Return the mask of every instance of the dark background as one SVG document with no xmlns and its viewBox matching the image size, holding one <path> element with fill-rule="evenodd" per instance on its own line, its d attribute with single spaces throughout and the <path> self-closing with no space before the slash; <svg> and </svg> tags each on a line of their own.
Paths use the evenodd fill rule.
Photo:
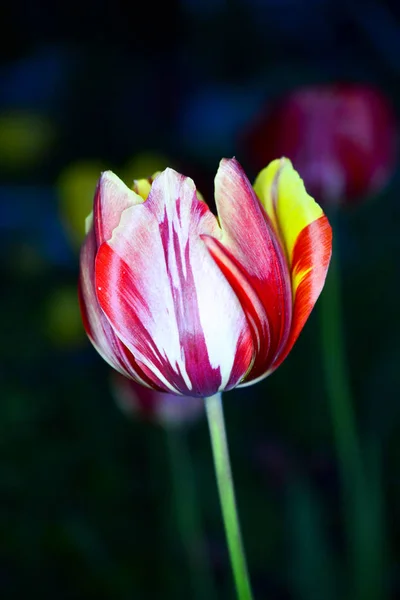
<svg viewBox="0 0 400 600">
<path fill-rule="evenodd" d="M 88 212 L 95 181 L 102 168 L 110 168 L 127 181 L 169 163 L 192 177 L 212 204 L 212 182 L 221 156 L 236 156 L 252 177 L 256 176 L 237 142 L 247 123 L 265 102 L 299 85 L 342 80 L 374 83 L 389 97 L 398 115 L 400 100 L 400 9 L 397 2 L 318 0 L 183 0 L 158 4 L 114 2 L 24 3 L 14 0 L 1 8 L 0 67 L 1 330 L 0 477 L 0 591 L 2 598 L 81 599 L 190 598 L 189 577 L 175 522 L 164 429 L 121 414 L 110 392 L 109 369 L 86 340 L 77 310 L 78 241 L 83 234 L 70 226 Z M 351 577 L 335 448 L 323 374 L 317 306 L 289 358 L 272 377 L 255 386 L 225 394 L 224 403 L 242 529 L 256 600 L 312 600 L 349 597 Z M 376 469 L 383 506 L 384 565 L 380 599 L 400 598 L 399 373 L 399 215 L 400 174 L 398 169 L 382 194 L 339 214 L 335 238 L 340 250 L 347 357 L 360 435 L 380 448 Z M 221 599 L 234 597 L 205 418 L 184 433 L 194 466 L 208 554 Z M 373 514 L 363 514 L 366 531 Z"/>
</svg>

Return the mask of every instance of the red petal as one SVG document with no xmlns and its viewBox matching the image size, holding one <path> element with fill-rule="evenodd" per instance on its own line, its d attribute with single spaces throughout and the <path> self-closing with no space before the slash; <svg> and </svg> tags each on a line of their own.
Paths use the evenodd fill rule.
<svg viewBox="0 0 400 600">
<path fill-rule="evenodd" d="M 290 331 L 292 312 L 292 298 L 289 271 L 285 256 L 271 224 L 242 168 L 237 161 L 224 159 L 221 163 L 215 181 L 215 197 L 223 235 L 222 244 L 208 244 L 213 255 L 237 294 L 248 317 L 259 343 L 254 365 L 246 376 L 246 381 L 250 381 L 259 377 L 267 371 L 286 342 Z"/>
<path fill-rule="evenodd" d="M 95 291 L 94 268 L 96 245 L 93 227 L 87 235 L 81 250 L 80 263 L 80 275 L 78 289 L 80 305 L 83 323 L 88 336 L 98 352 L 110 365 L 125 376 L 134 378 L 144 385 L 151 385 L 163 391 L 164 387 L 159 381 L 150 381 L 131 353 L 117 337 L 99 305 Z"/>
<path fill-rule="evenodd" d="M 331 256 L 332 238 L 332 231 L 327 218 L 325 214 L 311 223 L 301 231 L 294 247 L 292 263 L 292 271 L 295 277 L 301 277 L 301 281 L 297 284 L 294 302 L 292 327 L 288 341 L 271 370 L 275 370 L 287 356 L 297 339 L 315 304 L 323 288 Z"/>
</svg>

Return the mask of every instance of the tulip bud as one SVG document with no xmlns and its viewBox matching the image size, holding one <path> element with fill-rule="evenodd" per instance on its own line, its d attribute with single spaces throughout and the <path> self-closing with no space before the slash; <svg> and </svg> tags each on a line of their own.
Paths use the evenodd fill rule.
<svg viewBox="0 0 400 600">
<path fill-rule="evenodd" d="M 305 191 L 302 181 L 287 159 L 275 160 L 258 175 L 253 188 L 236 159 L 222 159 L 215 180 L 215 198 L 218 220 L 199 196 L 192 180 L 169 168 L 146 181 L 135 181 L 131 190 L 112 171 L 103 173 L 97 185 L 92 213 L 86 222 L 88 234 L 82 247 L 79 289 L 81 310 L 85 329 L 94 346 L 107 362 L 123 375 L 157 391 L 186 396 L 212 396 L 218 392 L 259 381 L 277 368 L 291 350 L 323 287 L 331 253 L 331 228 L 320 207 Z"/>
</svg>

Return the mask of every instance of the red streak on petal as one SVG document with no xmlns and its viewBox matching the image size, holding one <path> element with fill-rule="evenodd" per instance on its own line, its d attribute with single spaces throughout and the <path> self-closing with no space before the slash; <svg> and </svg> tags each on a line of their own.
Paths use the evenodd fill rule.
<svg viewBox="0 0 400 600">
<path fill-rule="evenodd" d="M 211 255 L 233 289 L 245 313 L 251 334 L 253 348 L 255 356 L 264 356 L 268 354 L 269 348 L 270 332 L 268 318 L 263 305 L 258 296 L 252 287 L 243 271 L 242 267 L 232 254 L 223 246 L 221 242 L 210 236 L 201 236 L 207 247 Z"/>
<path fill-rule="evenodd" d="M 288 260 L 270 219 L 261 204 L 240 164 L 235 159 L 229 160 L 224 159 L 221 163 L 216 179 L 216 199 L 222 227 L 225 234 L 223 245 L 215 242 L 214 249 L 218 244 L 222 262 L 213 254 L 239 299 L 249 319 L 249 324 L 256 333 L 255 340 L 258 344 L 253 367 L 245 378 L 246 382 L 256 379 L 268 370 L 286 343 L 290 332 L 292 316 L 292 294 Z M 243 284 L 246 291 L 241 290 Z M 252 306 L 254 300 L 257 306 Z"/>
<path fill-rule="evenodd" d="M 81 253 L 81 269 L 78 284 L 78 296 L 83 324 L 89 339 L 110 363 L 116 369 L 127 377 L 138 378 L 155 389 L 161 391 L 166 390 L 165 385 L 156 379 L 151 380 L 129 350 L 121 341 L 115 333 L 99 305 L 95 289 L 95 277 L 94 270 L 96 250 L 96 242 L 94 232 L 92 228 L 87 235 Z M 86 287 L 84 283 L 84 271 L 87 281 Z M 87 310 L 89 304 L 91 311 Z"/>
<path fill-rule="evenodd" d="M 245 379 L 253 364 L 254 348 L 251 329 L 249 328 L 241 333 L 237 342 L 235 358 L 230 377 L 226 386 L 225 385 L 225 390 L 229 390 L 237 386 L 242 381 Z"/>
<path fill-rule="evenodd" d="M 187 288 L 181 299 L 189 305 L 184 312 L 180 314 L 175 301 L 175 308 L 180 319 L 181 346 L 185 353 L 187 372 L 192 384 L 191 390 L 185 382 L 178 364 L 173 365 L 164 357 L 135 311 L 135 304 L 140 304 L 142 308 L 146 306 L 145 301 L 137 287 L 135 278 L 128 264 L 119 257 L 108 244 L 104 242 L 99 250 L 96 263 L 96 281 L 99 288 L 97 292 L 100 304 L 111 323 L 115 323 L 117 327 L 129 334 L 129 338 L 134 340 L 135 347 L 150 363 L 156 367 L 175 390 L 177 394 L 202 396 L 208 393 L 214 393 L 218 389 L 221 378 L 218 370 L 212 369 L 204 353 L 204 338 L 193 319 L 196 318 L 190 305 L 190 293 Z M 150 367 L 142 367 L 150 379 L 156 382 L 160 381 Z M 113 272 L 116 280 L 110 283 L 109 276 Z M 188 329 L 192 321 L 193 325 Z"/>
<path fill-rule="evenodd" d="M 293 251 L 293 273 L 308 272 L 299 284 L 295 292 L 292 327 L 289 338 L 284 348 L 273 365 L 271 370 L 275 370 L 280 365 L 290 352 L 311 312 L 323 288 L 331 256 L 332 232 L 327 217 L 323 215 L 318 219 L 311 223 L 300 232 Z"/>
<path fill-rule="evenodd" d="M 286 279 L 286 267 L 283 263 L 282 251 L 276 250 L 276 264 L 272 267 L 274 275 L 269 281 L 261 281 L 257 278 L 249 276 L 234 256 L 217 240 L 206 235 L 202 237 L 215 261 L 232 287 L 241 304 L 246 316 L 251 334 L 253 350 L 253 359 L 251 367 L 245 376 L 243 381 L 251 381 L 258 378 L 268 371 L 276 357 L 285 346 L 289 335 L 292 315 L 291 306 L 286 297 L 288 286 Z M 273 247 L 277 242 L 271 237 Z"/>
<path fill-rule="evenodd" d="M 171 246 L 169 222 L 165 208 L 164 219 L 159 226 L 162 243 L 165 255 L 165 262 L 173 296 L 175 316 L 182 348 L 184 353 L 186 370 L 193 387 L 188 393 L 195 395 L 205 396 L 215 393 L 221 385 L 222 380 L 220 367 L 214 368 L 210 362 L 205 338 L 200 319 L 195 282 L 191 265 L 190 246 L 190 235 L 184 247 L 182 247 L 176 229 L 172 226 L 172 230 L 175 266 L 178 272 L 179 286 L 174 285 L 171 271 L 170 256 L 167 249 Z M 181 202 L 179 197 L 176 201 L 176 209 L 178 220 L 180 220 Z"/>
</svg>

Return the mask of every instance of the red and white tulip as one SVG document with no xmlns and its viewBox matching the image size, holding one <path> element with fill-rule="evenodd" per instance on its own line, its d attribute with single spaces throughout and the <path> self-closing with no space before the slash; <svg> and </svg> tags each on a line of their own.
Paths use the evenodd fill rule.
<svg viewBox="0 0 400 600">
<path fill-rule="evenodd" d="M 253 188 L 236 159 L 222 159 L 215 180 L 215 198 L 218 214 L 216 218 L 198 193 L 192 180 L 169 168 L 160 173 L 153 179 L 136 181 L 131 190 L 112 172 L 103 172 L 96 189 L 93 212 L 87 222 L 87 235 L 81 251 L 80 297 L 83 320 L 88 336 L 102 357 L 120 373 L 156 390 L 181 395 L 206 396 L 258 381 L 276 369 L 291 350 L 323 287 L 331 254 L 331 228 L 321 209 L 306 192 L 302 181 L 287 159 L 275 160 L 259 174 Z"/>
</svg>

